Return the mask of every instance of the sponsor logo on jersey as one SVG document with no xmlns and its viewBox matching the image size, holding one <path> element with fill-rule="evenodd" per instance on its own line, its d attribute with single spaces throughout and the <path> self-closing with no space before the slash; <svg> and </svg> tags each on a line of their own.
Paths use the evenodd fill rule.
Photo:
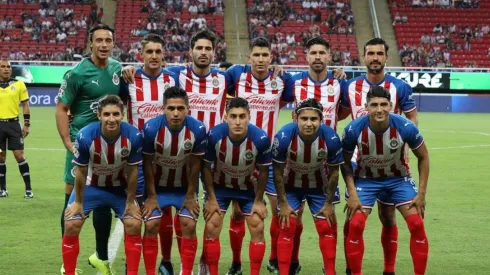
<svg viewBox="0 0 490 275">
<path fill-rule="evenodd" d="M 115 85 L 119 85 L 119 77 L 116 73 L 115 71 L 113 74 L 112 80 L 114 84 Z"/>
</svg>

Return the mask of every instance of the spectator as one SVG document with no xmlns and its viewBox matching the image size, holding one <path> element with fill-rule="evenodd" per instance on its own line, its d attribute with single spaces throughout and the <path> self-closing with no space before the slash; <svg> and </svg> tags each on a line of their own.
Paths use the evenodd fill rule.
<svg viewBox="0 0 490 275">
<path fill-rule="evenodd" d="M 148 5 L 145 3 L 141 9 L 140 12 L 143 13 L 149 13 Z"/>
<path fill-rule="evenodd" d="M 395 17 L 394 15 L 394 20 L 393 25 L 397 25 L 395 24 L 400 23 L 402 22 L 401 17 L 399 13 L 400 12 L 396 12 Z"/>
<path fill-rule="evenodd" d="M 421 37 L 421 43 L 426 44 L 430 44 L 431 42 L 430 36 L 426 33 L 424 33 Z"/>
<path fill-rule="evenodd" d="M 442 31 L 443 31 L 441 26 L 438 22 L 435 27 L 433 29 L 433 33 L 442 33 Z"/>
</svg>

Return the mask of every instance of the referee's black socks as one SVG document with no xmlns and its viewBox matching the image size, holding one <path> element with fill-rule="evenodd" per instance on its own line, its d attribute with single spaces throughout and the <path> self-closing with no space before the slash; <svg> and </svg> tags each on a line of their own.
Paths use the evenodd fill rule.
<svg viewBox="0 0 490 275">
<path fill-rule="evenodd" d="M 33 189 L 31 188 L 30 171 L 29 166 L 26 160 L 24 159 L 18 162 L 20 174 L 22 175 L 25 185 L 25 187 L 26 191 L 30 191 Z"/>
<path fill-rule="evenodd" d="M 0 190 L 6 190 L 6 167 L 5 163 L 0 163 Z"/>
</svg>

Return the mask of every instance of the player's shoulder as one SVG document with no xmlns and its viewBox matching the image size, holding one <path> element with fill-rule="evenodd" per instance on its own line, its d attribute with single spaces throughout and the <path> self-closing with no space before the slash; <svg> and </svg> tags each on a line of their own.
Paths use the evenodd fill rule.
<svg viewBox="0 0 490 275">
<path fill-rule="evenodd" d="M 390 121 L 391 126 L 393 126 L 398 129 L 405 130 L 409 130 L 417 127 L 414 123 L 405 117 L 402 116 L 397 114 L 390 113 L 389 115 Z"/>
<path fill-rule="evenodd" d="M 295 81 L 302 80 L 309 77 L 309 75 L 307 71 L 303 71 L 295 73 L 290 73 L 291 77 L 292 80 Z"/>
<path fill-rule="evenodd" d="M 319 131 L 321 135 L 326 136 L 335 136 L 336 133 L 334 129 L 325 124 L 321 124 L 319 128 Z"/>
<path fill-rule="evenodd" d="M 249 122 L 248 127 L 247 137 L 252 139 L 253 142 L 258 141 L 266 139 L 268 139 L 268 136 L 266 132 L 262 129 L 250 123 Z"/>
<path fill-rule="evenodd" d="M 187 115 L 185 119 L 185 124 L 187 128 L 188 126 L 190 130 L 194 132 L 205 131 L 206 131 L 205 126 L 202 122 L 189 115 Z"/>
<path fill-rule="evenodd" d="M 402 88 L 410 88 L 410 85 L 405 81 L 401 79 L 399 79 L 389 74 L 386 74 L 385 79 L 385 81 L 387 81 L 393 84 L 397 89 L 398 90 Z"/>
<path fill-rule="evenodd" d="M 77 138 L 80 140 L 84 139 L 87 140 L 92 140 L 98 136 L 100 135 L 101 122 L 99 121 L 95 121 L 97 122 L 92 122 L 87 125 L 81 129 L 80 130 L 77 135 Z"/>
<path fill-rule="evenodd" d="M 163 68 L 162 67 L 161 72 L 162 75 L 167 74 L 167 75 L 176 77 L 181 72 L 179 71 L 175 71 L 171 70 L 168 68 Z"/>
<path fill-rule="evenodd" d="M 121 63 L 117 60 L 111 57 L 109 57 L 108 60 L 109 67 L 110 66 L 115 69 L 122 69 L 122 67 Z"/>
<path fill-rule="evenodd" d="M 188 68 L 184 66 L 173 66 L 171 67 L 167 67 L 164 69 L 175 74 L 186 73 Z"/>
<path fill-rule="evenodd" d="M 368 126 L 369 122 L 369 116 L 366 115 L 353 120 L 345 127 L 345 132 L 348 132 L 346 133 L 353 131 L 353 133 L 360 133 L 362 130 L 363 129 Z"/>
<path fill-rule="evenodd" d="M 280 136 L 278 137 L 281 138 L 288 136 L 286 134 L 290 135 L 294 135 L 298 128 L 298 124 L 295 122 L 291 122 L 282 126 L 280 130 L 277 132 L 276 136 Z M 285 134 L 282 134 L 283 133 Z"/>
<path fill-rule="evenodd" d="M 225 122 L 223 122 L 219 124 L 210 129 L 208 133 L 208 138 L 210 142 L 217 141 L 228 135 L 228 124 Z"/>
<path fill-rule="evenodd" d="M 121 126 L 120 124 L 121 129 L 121 133 L 128 136 L 132 136 L 137 135 L 140 133 L 139 130 L 130 124 L 126 122 L 121 122 Z"/>
<path fill-rule="evenodd" d="M 164 117 L 164 115 L 159 115 L 153 118 L 152 118 L 145 123 L 144 130 L 146 131 L 152 129 L 159 129 L 162 124 Z"/>
<path fill-rule="evenodd" d="M 363 81 L 365 80 L 365 76 L 363 74 L 362 76 L 358 76 L 350 79 L 346 81 L 346 85 L 349 86 L 353 83 L 356 83 L 358 81 Z"/>
<path fill-rule="evenodd" d="M 227 72 L 234 73 L 246 73 L 251 72 L 251 66 L 249 65 L 244 65 L 236 64 L 232 66 L 227 70 Z"/>
</svg>

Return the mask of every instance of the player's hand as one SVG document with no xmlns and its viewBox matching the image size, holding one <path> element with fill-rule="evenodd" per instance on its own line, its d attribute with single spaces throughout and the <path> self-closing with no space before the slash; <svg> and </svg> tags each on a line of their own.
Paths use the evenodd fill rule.
<svg viewBox="0 0 490 275">
<path fill-rule="evenodd" d="M 198 203 L 194 196 L 186 196 L 184 200 L 183 204 L 180 210 L 183 210 L 184 208 L 188 209 L 191 215 L 194 219 L 197 219 L 199 215 L 200 211 L 200 208 Z"/>
<path fill-rule="evenodd" d="M 122 71 L 122 77 L 124 81 L 128 84 L 134 84 L 135 80 L 136 69 L 134 66 L 130 65 L 126 66 L 125 66 Z"/>
<path fill-rule="evenodd" d="M 206 222 L 208 222 L 214 214 L 214 213 L 218 213 L 218 215 L 221 215 L 221 212 L 218 203 L 216 199 L 208 199 L 206 202 L 203 212 Z"/>
<path fill-rule="evenodd" d="M 419 215 L 422 219 L 424 219 L 425 213 L 426 200 L 425 199 L 425 194 L 420 193 L 418 194 L 417 194 L 410 204 L 408 209 L 415 207 Z"/>
<path fill-rule="evenodd" d="M 283 229 L 286 228 L 283 226 L 289 227 L 290 225 L 290 216 L 292 215 L 297 216 L 297 213 L 290 207 L 288 203 L 285 203 L 280 205 L 280 209 L 278 213 L 279 222 L 282 230 Z"/>
<path fill-rule="evenodd" d="M 350 196 L 348 200 L 347 199 L 347 203 L 345 206 L 344 211 L 349 218 L 349 221 L 353 216 L 357 211 L 365 212 L 363 211 L 362 205 L 357 195 L 350 195 L 349 193 Z"/>
<path fill-rule="evenodd" d="M 324 216 L 327 221 L 330 227 L 337 223 L 334 209 L 333 205 L 329 203 L 325 203 L 324 205 L 316 215 L 317 216 Z"/>
<path fill-rule="evenodd" d="M 293 122 L 297 122 L 297 115 L 295 111 L 293 109 L 292 114 L 292 120 Z"/>
<path fill-rule="evenodd" d="M 284 70 L 281 66 L 277 65 L 272 65 L 270 68 L 273 72 L 272 78 L 276 78 L 279 74 L 280 75 L 282 76 L 284 74 Z"/>
<path fill-rule="evenodd" d="M 79 214 L 80 216 L 81 214 L 82 219 L 85 217 L 83 209 L 83 204 L 81 203 L 74 202 L 66 208 L 64 217 L 65 219 L 65 220 L 73 217 Z"/>
<path fill-rule="evenodd" d="M 267 209 L 263 201 L 261 200 L 259 201 L 255 201 L 252 207 L 251 213 L 253 216 L 254 212 L 256 214 L 263 220 L 266 218 L 268 214 Z"/>
<path fill-rule="evenodd" d="M 341 68 L 338 68 L 333 70 L 334 76 L 334 78 L 341 79 L 347 79 L 347 76 L 343 69 L 343 68 L 339 67 Z"/>
<path fill-rule="evenodd" d="M 161 211 L 161 210 L 158 203 L 156 198 L 155 197 L 151 198 L 151 197 L 145 200 L 142 210 L 142 215 L 145 220 L 149 218 L 154 210 L 156 210 Z"/>
<path fill-rule="evenodd" d="M 135 202 L 134 201 L 132 202 L 126 202 L 126 207 L 124 212 L 123 217 L 129 216 L 135 219 L 141 220 L 142 219 L 141 210 Z"/>
<path fill-rule="evenodd" d="M 23 138 L 24 138 L 29 135 L 30 131 L 29 130 L 29 126 L 24 126 L 22 129 L 22 134 Z"/>
<path fill-rule="evenodd" d="M 71 152 L 72 154 L 77 155 L 78 151 L 74 146 L 72 142 L 70 141 L 68 141 L 64 143 L 64 145 L 67 151 Z"/>
</svg>

